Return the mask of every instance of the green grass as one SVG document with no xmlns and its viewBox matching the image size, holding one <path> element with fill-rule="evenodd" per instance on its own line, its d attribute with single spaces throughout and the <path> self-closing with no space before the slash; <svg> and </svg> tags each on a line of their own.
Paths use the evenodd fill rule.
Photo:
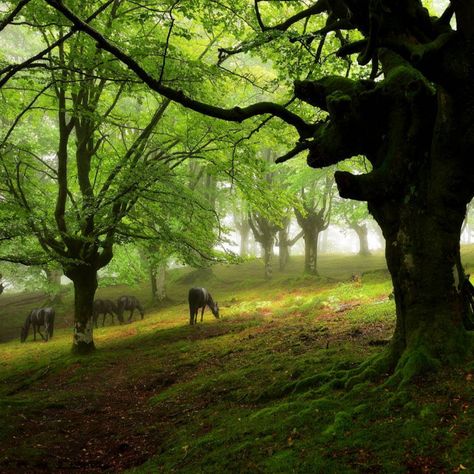
<svg viewBox="0 0 474 474">
<path fill-rule="evenodd" d="M 216 321 L 207 310 L 204 323 L 190 328 L 185 293 L 194 283 L 187 281 L 188 268 L 170 273 L 169 294 L 172 302 L 164 308 L 151 307 L 146 285 L 130 289 L 116 287 L 100 289 L 100 296 L 113 297 L 126 293 L 139 295 L 147 307 L 145 319 L 128 325 L 103 327 L 94 332 L 98 351 L 89 357 L 80 358 L 70 355 L 71 330 L 65 326 L 70 315 L 70 296 L 66 296 L 53 341 L 20 344 L 16 339 L 0 345 L 0 471 L 74 471 L 128 470 L 134 473 L 165 472 L 197 473 L 246 472 L 356 473 L 457 472 L 474 470 L 473 362 L 470 366 L 427 376 L 405 390 L 392 391 L 383 388 L 381 383 L 356 385 L 350 392 L 330 385 L 325 374 L 351 368 L 384 349 L 372 343 L 389 339 L 394 327 L 394 304 L 388 297 L 392 287 L 381 255 L 368 258 L 328 256 L 321 259 L 319 278 L 301 275 L 302 260 L 295 257 L 286 273 L 277 273 L 271 282 L 264 281 L 261 261 L 249 261 L 239 266 L 218 266 L 209 280 L 203 283 L 221 304 L 222 319 Z M 13 327 L 12 306 L 23 315 L 31 301 L 21 302 L 22 294 L 10 299 L 1 327 Z M 474 267 L 474 250 L 467 248 L 464 259 L 469 267 Z M 349 281 L 353 272 L 364 273 L 361 284 Z"/>
</svg>

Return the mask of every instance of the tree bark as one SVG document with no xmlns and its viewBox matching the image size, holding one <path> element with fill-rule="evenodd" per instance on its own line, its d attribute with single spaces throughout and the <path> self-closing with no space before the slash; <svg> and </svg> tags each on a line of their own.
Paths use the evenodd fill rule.
<svg viewBox="0 0 474 474">
<path fill-rule="evenodd" d="M 278 235 L 279 257 L 279 270 L 284 271 L 289 261 L 290 255 L 290 248 L 288 236 L 288 231 L 287 227 L 279 230 Z"/>
<path fill-rule="evenodd" d="M 61 296 L 61 278 L 63 274 L 62 270 L 58 269 L 51 269 L 46 267 L 44 270 L 45 271 L 48 283 L 48 288 L 49 298 L 50 304 L 56 304 L 60 303 L 62 299 Z"/>
<path fill-rule="evenodd" d="M 367 256 L 371 254 L 368 243 L 368 229 L 366 224 L 352 224 L 351 227 L 356 233 L 358 237 L 359 241 L 359 250 L 358 254 L 362 256 Z"/>
<path fill-rule="evenodd" d="M 305 232 L 304 236 L 303 236 L 305 244 L 305 261 L 304 272 L 313 275 L 319 275 L 317 267 L 318 247 L 318 243 L 319 231 L 315 230 L 311 232 Z"/>
<path fill-rule="evenodd" d="M 275 237 L 279 229 L 279 226 L 273 223 L 265 217 L 256 213 L 254 214 L 249 214 L 248 222 L 256 241 L 260 243 L 262 249 L 264 261 L 264 274 L 266 279 L 272 278 L 272 266 L 273 248 L 275 240 Z"/>
<path fill-rule="evenodd" d="M 264 241 L 263 241 L 261 245 L 262 245 L 263 254 L 265 271 L 265 278 L 267 279 L 271 279 L 272 277 L 272 270 L 273 250 L 274 239 L 269 239 Z"/>
<path fill-rule="evenodd" d="M 97 276 L 97 271 L 90 266 L 82 265 L 65 271 L 65 275 L 73 281 L 74 287 L 74 309 L 75 319 L 74 324 L 73 345 L 72 349 L 73 353 L 82 355 L 87 354 L 95 350 L 93 338 L 93 322 L 92 313 L 94 297 L 98 285 Z"/>
<path fill-rule="evenodd" d="M 152 297 L 153 301 L 161 302 L 167 298 L 166 287 L 166 265 L 158 264 L 158 265 L 150 267 L 150 277 L 151 281 Z"/>
<path fill-rule="evenodd" d="M 460 258 L 460 231 L 463 215 L 462 209 L 438 209 L 436 217 L 427 213 L 420 214 L 418 206 L 414 205 L 401 208 L 398 226 L 394 227 L 392 219 L 387 219 L 385 214 L 371 205 L 372 211 L 383 230 L 386 240 L 386 257 L 394 288 L 397 320 L 391 347 L 392 369 L 397 366 L 402 369 L 402 379 L 409 379 L 412 371 L 417 372 L 437 367 L 441 361 L 447 362 L 446 358 L 452 359 L 464 352 L 467 346 L 467 334 L 463 325 L 466 309 L 466 301 L 462 291 L 462 285 L 465 277 Z"/>
</svg>

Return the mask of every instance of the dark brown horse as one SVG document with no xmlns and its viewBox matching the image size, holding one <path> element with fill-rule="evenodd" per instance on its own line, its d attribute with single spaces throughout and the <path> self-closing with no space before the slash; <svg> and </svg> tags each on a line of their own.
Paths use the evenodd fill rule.
<svg viewBox="0 0 474 474">
<path fill-rule="evenodd" d="M 124 311 L 130 311 L 130 316 L 129 314 L 128 322 L 130 322 L 133 316 L 135 309 L 139 311 L 141 315 L 141 319 L 145 318 L 144 317 L 144 310 L 142 306 L 138 300 L 135 296 L 121 296 L 117 301 L 117 312 L 119 320 L 123 321 L 123 315 Z"/>
<path fill-rule="evenodd" d="M 190 325 L 196 324 L 199 308 L 202 308 L 201 315 L 201 323 L 203 320 L 203 316 L 206 305 L 210 308 L 215 318 L 219 319 L 219 308 L 217 302 L 214 302 L 209 292 L 204 288 L 191 288 L 189 291 L 188 298 L 190 313 Z"/>
<path fill-rule="evenodd" d="M 96 328 L 98 327 L 98 319 L 100 314 L 103 314 L 102 326 L 104 326 L 107 314 L 110 314 L 112 319 L 112 324 L 114 324 L 114 317 L 116 314 L 120 323 L 123 323 L 123 317 L 119 314 L 118 310 L 117 305 L 114 301 L 106 299 L 95 299 L 93 305 L 93 321 Z"/>
<path fill-rule="evenodd" d="M 45 308 L 33 309 L 27 317 L 25 321 L 24 325 L 21 330 L 21 334 L 20 338 L 21 342 L 25 342 L 28 335 L 30 325 L 34 326 L 33 327 L 34 339 L 36 342 L 36 332 L 38 332 L 44 341 L 48 341 L 53 336 L 54 326 L 55 312 L 52 307 L 43 307 Z M 45 336 L 41 333 L 40 329 L 41 325 L 45 327 Z"/>
</svg>

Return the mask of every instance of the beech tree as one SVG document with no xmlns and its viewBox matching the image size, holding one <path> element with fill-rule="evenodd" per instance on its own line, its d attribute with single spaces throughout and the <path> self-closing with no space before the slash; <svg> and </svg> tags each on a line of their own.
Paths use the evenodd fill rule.
<svg viewBox="0 0 474 474">
<path fill-rule="evenodd" d="M 371 254 L 369 247 L 368 240 L 369 226 L 367 221 L 369 216 L 366 204 L 361 202 L 344 200 L 339 200 L 334 203 L 334 210 L 337 218 L 341 225 L 347 227 L 356 233 L 359 243 L 359 247 L 358 254 L 362 256 L 367 256 Z"/>
<path fill-rule="evenodd" d="M 318 242 L 320 233 L 328 228 L 331 217 L 334 181 L 332 175 L 320 173 L 318 178 L 308 179 L 307 173 L 302 175 L 306 178 L 302 183 L 299 179 L 296 185 L 299 185 L 298 197 L 301 208 L 295 207 L 294 211 L 297 221 L 303 232 L 303 237 L 305 244 L 305 262 L 304 271 L 309 274 L 318 275 L 317 265 L 318 249 Z"/>
<path fill-rule="evenodd" d="M 302 230 L 291 238 L 289 234 L 291 222 L 291 215 L 289 214 L 282 219 L 282 222 L 278 232 L 277 244 L 279 248 L 279 270 L 284 271 L 289 261 L 290 257 L 290 251 L 291 247 L 297 243 L 300 238 L 305 234 Z"/>
<path fill-rule="evenodd" d="M 393 282 L 397 317 L 396 330 L 389 349 L 367 366 L 359 369 L 363 375 L 394 372 L 393 381 L 405 382 L 418 372 L 460 359 L 472 352 L 472 339 L 466 330 L 472 310 L 464 291 L 465 276 L 460 257 L 460 231 L 467 205 L 474 193 L 474 175 L 471 155 L 474 143 L 474 3 L 469 0 L 451 0 L 441 17 L 431 16 L 421 0 L 316 0 L 309 5 L 296 4 L 282 7 L 279 2 L 270 2 L 261 10 L 262 2 L 255 2 L 253 11 L 237 2 L 226 8 L 246 19 L 251 28 L 245 31 L 241 21 L 233 29 L 241 38 L 237 45 L 220 48 L 220 63 L 231 56 L 245 52 L 267 56 L 273 41 L 280 46 L 286 41 L 307 52 L 310 59 L 286 70 L 293 83 L 294 99 L 280 104 L 266 101 L 240 107 L 223 108 L 192 98 L 181 90 L 165 85 L 152 69 L 134 58 L 125 45 L 109 42 L 106 31 L 101 32 L 89 25 L 78 6 L 70 7 L 60 0 L 44 0 L 72 23 L 72 28 L 89 34 L 101 49 L 114 55 L 153 90 L 197 112 L 224 120 L 238 122 L 262 115 L 276 116 L 296 129 L 299 139 L 293 149 L 282 157 L 281 162 L 306 150 L 309 166 L 319 168 L 338 163 L 356 155 L 364 155 L 373 167 L 371 171 L 357 176 L 345 171 L 335 172 L 335 178 L 341 197 L 367 202 L 369 210 L 381 227 L 386 241 L 386 258 Z M 356 54 L 359 65 L 370 67 L 370 72 L 359 71 L 352 76 L 328 74 L 316 67 L 324 53 L 346 58 Z M 272 53 L 284 52 L 277 63 L 295 65 L 289 46 Z M 197 2 L 188 14 L 197 20 L 201 3 Z"/>
</svg>

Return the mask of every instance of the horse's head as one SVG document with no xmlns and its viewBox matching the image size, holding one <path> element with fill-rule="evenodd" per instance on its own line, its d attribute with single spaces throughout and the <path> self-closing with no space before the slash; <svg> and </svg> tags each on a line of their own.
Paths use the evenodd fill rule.
<svg viewBox="0 0 474 474">
<path fill-rule="evenodd" d="M 20 337 L 20 341 L 23 343 L 26 340 L 28 332 L 28 328 L 25 326 L 24 325 L 21 329 Z"/>
<path fill-rule="evenodd" d="M 219 319 L 219 309 L 218 304 L 216 301 L 211 308 L 211 310 L 215 318 Z"/>
</svg>

